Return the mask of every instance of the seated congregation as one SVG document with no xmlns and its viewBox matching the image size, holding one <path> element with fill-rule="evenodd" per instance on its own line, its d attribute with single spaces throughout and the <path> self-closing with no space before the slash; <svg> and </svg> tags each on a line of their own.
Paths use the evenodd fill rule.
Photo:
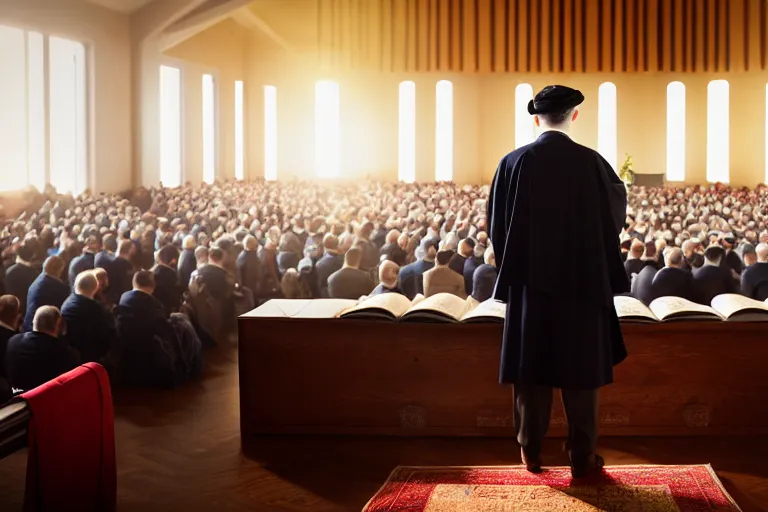
<svg viewBox="0 0 768 512">
<path fill-rule="evenodd" d="M 487 186 L 461 186 L 449 183 L 412 184 L 368 182 L 358 184 L 253 181 L 225 182 L 194 187 L 140 189 L 124 195 L 61 195 L 49 187 L 42 193 L 30 189 L 25 211 L 8 218 L 0 216 L 0 398 L 33 388 L 85 361 L 103 362 L 115 385 L 170 387 L 201 375 L 204 348 L 213 346 L 235 333 L 237 316 L 272 298 L 304 299 L 325 298 L 353 299 L 396 291 L 410 298 L 446 293 L 482 302 L 491 297 L 496 277 L 496 260 L 486 232 Z M 622 248 L 633 295 L 647 304 L 657 297 L 672 295 L 707 304 L 718 294 L 739 292 L 758 300 L 768 299 L 768 190 L 764 185 L 752 190 L 713 185 L 706 187 L 631 188 Z M 557 228 L 553 225 L 552 248 L 567 254 L 567 247 L 557 247 Z"/>
</svg>

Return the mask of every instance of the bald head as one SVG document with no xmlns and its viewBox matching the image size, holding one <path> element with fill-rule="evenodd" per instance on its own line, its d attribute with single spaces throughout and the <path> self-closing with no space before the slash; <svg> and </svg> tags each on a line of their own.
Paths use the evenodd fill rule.
<svg viewBox="0 0 768 512">
<path fill-rule="evenodd" d="M 20 303 L 17 297 L 10 295 L 0 296 L 0 322 L 15 330 L 17 329 L 20 318 Z"/>
<path fill-rule="evenodd" d="M 49 256 L 45 261 L 43 265 L 43 270 L 45 274 L 56 279 L 61 279 L 64 270 L 66 265 L 64 259 L 58 256 Z"/>
<path fill-rule="evenodd" d="M 41 306 L 35 313 L 33 320 L 33 331 L 47 334 L 54 337 L 58 337 L 62 323 L 62 318 L 59 309 L 53 306 Z"/>
<path fill-rule="evenodd" d="M 99 285 L 96 273 L 91 271 L 87 271 L 79 274 L 75 280 L 74 286 L 76 294 L 84 296 L 93 299 L 96 294 Z"/>
<path fill-rule="evenodd" d="M 768 243 L 761 243 L 756 247 L 757 261 L 761 263 L 768 263 Z"/>
<path fill-rule="evenodd" d="M 398 279 L 399 267 L 397 264 L 389 260 L 384 260 L 379 267 L 379 281 L 384 284 L 384 286 L 391 289 L 396 287 Z"/>
<path fill-rule="evenodd" d="M 243 242 L 243 246 L 246 251 L 256 251 L 258 248 L 258 243 L 257 239 L 253 236 L 249 234 L 244 237 Z"/>
<path fill-rule="evenodd" d="M 635 239 L 632 243 L 630 247 L 630 254 L 631 258 L 635 259 L 639 259 L 642 257 L 645 250 L 645 244 L 639 240 Z"/>
<path fill-rule="evenodd" d="M 676 268 L 680 268 L 682 264 L 683 260 L 683 252 L 680 248 L 675 247 L 665 250 L 664 255 L 665 263 L 667 267 Z"/>
</svg>

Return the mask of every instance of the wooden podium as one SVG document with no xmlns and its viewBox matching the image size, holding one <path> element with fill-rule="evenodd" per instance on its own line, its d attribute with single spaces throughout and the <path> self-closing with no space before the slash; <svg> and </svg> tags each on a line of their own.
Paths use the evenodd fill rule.
<svg viewBox="0 0 768 512">
<path fill-rule="evenodd" d="M 497 384 L 502 324 L 421 324 L 326 318 L 280 316 L 269 303 L 239 318 L 239 363 L 241 436 L 284 434 L 392 435 L 401 436 L 514 436 L 512 387 Z M 768 389 L 768 323 L 696 323 L 623 324 L 629 358 L 615 369 L 615 383 L 601 390 L 600 435 L 768 435 L 768 408 L 764 404 Z M 560 401 L 556 399 L 550 435 L 565 435 L 565 421 Z"/>
</svg>

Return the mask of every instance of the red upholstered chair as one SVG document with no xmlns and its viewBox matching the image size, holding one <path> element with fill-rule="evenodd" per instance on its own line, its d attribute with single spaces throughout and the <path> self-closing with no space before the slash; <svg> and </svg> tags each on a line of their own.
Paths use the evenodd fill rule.
<svg viewBox="0 0 768 512">
<path fill-rule="evenodd" d="M 116 483 L 114 417 L 109 377 L 103 367 L 95 363 L 88 363 L 22 395 L 30 414 L 28 424 L 28 457 L 24 511 L 49 510 L 88 510 L 113 511 L 116 504 Z"/>
</svg>

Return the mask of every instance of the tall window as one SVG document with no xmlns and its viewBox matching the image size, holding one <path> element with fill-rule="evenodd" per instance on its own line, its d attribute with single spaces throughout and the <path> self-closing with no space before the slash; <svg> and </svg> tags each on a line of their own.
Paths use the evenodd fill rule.
<svg viewBox="0 0 768 512">
<path fill-rule="evenodd" d="M 265 124 L 264 128 L 265 158 L 265 180 L 277 180 L 277 108 L 276 87 L 268 85 L 264 87 L 264 102 Z"/>
<path fill-rule="evenodd" d="M 87 187 L 87 169 L 86 164 L 87 150 L 85 48 L 80 42 L 52 37 L 49 40 L 49 89 L 50 182 L 60 192 L 82 193 Z"/>
<path fill-rule="evenodd" d="M 729 179 L 729 84 L 727 80 L 714 80 L 708 84 L 707 115 L 707 181 L 712 182 L 719 182 L 728 183 Z"/>
<path fill-rule="evenodd" d="M 452 181 L 453 177 L 453 91 L 452 82 L 445 80 L 437 82 L 436 89 L 436 142 L 435 179 L 438 181 Z"/>
<path fill-rule="evenodd" d="M 400 83 L 399 88 L 399 114 L 398 147 L 398 180 L 408 183 L 413 183 L 416 178 L 415 174 L 416 156 L 416 87 L 414 81 L 405 81 Z"/>
<path fill-rule="evenodd" d="M 515 90 L 515 149 L 535 141 L 535 127 L 533 117 L 527 111 L 529 101 L 533 99 L 533 87 L 529 84 L 518 84 Z"/>
<path fill-rule="evenodd" d="M 80 193 L 88 187 L 87 147 L 88 149 L 86 66 L 86 51 L 82 43 L 6 26 L 0 25 L 0 74 L 2 81 L 0 89 L 0 168 L 2 175 L 0 190 L 16 190 L 32 185 L 41 190 L 48 181 L 62 192 Z M 48 48 L 48 66 L 45 62 L 46 44 Z"/>
<path fill-rule="evenodd" d="M 29 183 L 40 190 L 44 188 L 46 181 L 46 153 L 45 78 L 44 47 L 44 35 L 30 31 L 27 35 L 27 100 L 28 130 L 27 134 L 28 170 Z"/>
<path fill-rule="evenodd" d="M 160 180 L 164 186 L 172 188 L 180 186 L 182 182 L 182 104 L 181 81 L 181 71 L 177 68 L 166 66 L 160 66 Z"/>
<path fill-rule="evenodd" d="M 685 136 L 686 124 L 685 120 L 686 110 L 686 94 L 685 85 L 680 82 L 671 82 L 667 88 L 667 154 L 666 177 L 668 181 L 680 182 L 685 180 Z"/>
<path fill-rule="evenodd" d="M 214 182 L 216 175 L 216 102 L 215 85 L 214 76 L 205 73 L 202 78 L 202 91 L 203 141 L 203 182 L 210 184 Z"/>
<path fill-rule="evenodd" d="M 0 171 L 2 175 L 0 182 L 0 190 L 9 190 L 22 189 L 28 185 L 27 138 L 27 115 L 26 111 L 27 93 L 25 76 L 26 70 L 25 31 L 0 25 L 0 74 L 3 83 L 0 95 L 0 156 Z"/>
<path fill-rule="evenodd" d="M 340 173 L 340 96 L 338 83 L 330 81 L 321 81 L 316 83 L 315 94 L 315 164 L 316 176 L 324 178 L 338 177 Z"/>
<path fill-rule="evenodd" d="M 244 83 L 241 81 L 235 81 L 235 99 L 234 103 L 235 125 L 235 166 L 234 173 L 236 179 L 241 180 L 245 178 L 245 160 L 244 129 Z"/>
<path fill-rule="evenodd" d="M 615 170 L 617 167 L 617 93 L 616 87 L 613 83 L 607 82 L 600 85 L 598 92 L 598 151 Z"/>
</svg>

